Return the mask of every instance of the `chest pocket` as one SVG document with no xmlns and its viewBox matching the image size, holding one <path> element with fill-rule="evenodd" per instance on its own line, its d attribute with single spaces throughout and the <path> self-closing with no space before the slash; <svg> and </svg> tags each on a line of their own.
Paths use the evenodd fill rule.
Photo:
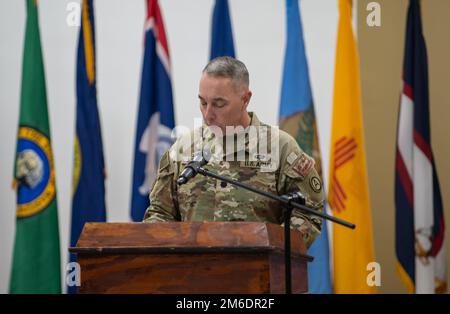
<svg viewBox="0 0 450 314">
<path fill-rule="evenodd" d="M 195 221 L 212 220 L 213 216 L 211 213 L 214 203 L 215 188 L 213 182 L 214 180 L 206 177 L 200 174 L 199 174 L 192 178 L 185 184 L 178 186 L 177 194 L 177 198 L 182 221 Z M 187 162 L 180 162 L 179 174 L 182 172 L 187 164 Z"/>
<path fill-rule="evenodd" d="M 218 188 L 223 191 L 217 194 L 218 204 L 223 204 L 223 211 L 234 220 L 257 221 L 266 221 L 278 223 L 279 214 L 276 203 L 265 197 L 248 190 L 228 184 L 225 188 Z M 229 169 L 220 172 L 220 174 L 230 177 L 240 182 L 260 190 L 277 194 L 277 172 L 271 172 L 261 171 L 260 167 L 254 166 L 246 166 L 238 162 L 230 162 Z"/>
<path fill-rule="evenodd" d="M 277 176 L 275 171 L 263 171 L 259 168 L 250 168 L 240 167 L 240 171 L 239 180 L 248 184 L 256 188 L 260 189 L 264 191 L 268 191 L 276 193 L 276 180 Z"/>
<path fill-rule="evenodd" d="M 178 187 L 178 202 L 183 221 L 266 221 L 279 223 L 280 212 L 277 208 L 277 204 L 265 197 L 244 189 L 212 178 L 208 178 L 198 174 L 187 183 Z M 209 165 L 205 166 L 208 170 L 231 179 L 241 182 L 261 190 L 271 192 L 277 194 L 277 173 L 261 171 L 260 167 L 242 167 L 239 162 L 225 162 L 220 165 L 213 166 Z M 180 164 L 180 171 L 183 170 L 186 164 Z"/>
</svg>

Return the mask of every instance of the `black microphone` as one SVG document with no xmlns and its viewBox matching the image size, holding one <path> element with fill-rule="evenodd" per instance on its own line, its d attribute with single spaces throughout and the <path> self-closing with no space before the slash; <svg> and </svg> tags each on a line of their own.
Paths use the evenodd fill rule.
<svg viewBox="0 0 450 314">
<path fill-rule="evenodd" d="M 208 160 L 204 158 L 203 154 L 201 152 L 195 156 L 193 160 L 189 162 L 179 176 L 178 181 L 177 179 L 177 184 L 180 185 L 187 183 L 190 179 L 197 175 L 198 171 L 198 169 L 206 164 L 207 164 Z"/>
</svg>

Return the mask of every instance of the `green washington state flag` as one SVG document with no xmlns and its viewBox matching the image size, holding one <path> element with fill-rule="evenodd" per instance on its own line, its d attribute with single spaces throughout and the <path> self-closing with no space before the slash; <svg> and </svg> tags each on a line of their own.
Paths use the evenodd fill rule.
<svg viewBox="0 0 450 314">
<path fill-rule="evenodd" d="M 61 275 L 59 235 L 55 179 L 53 156 L 51 146 L 44 71 L 38 23 L 37 0 L 27 0 L 27 17 L 24 47 L 18 135 L 14 171 L 14 185 L 17 193 L 16 230 L 10 286 L 10 293 L 61 293 Z"/>
</svg>

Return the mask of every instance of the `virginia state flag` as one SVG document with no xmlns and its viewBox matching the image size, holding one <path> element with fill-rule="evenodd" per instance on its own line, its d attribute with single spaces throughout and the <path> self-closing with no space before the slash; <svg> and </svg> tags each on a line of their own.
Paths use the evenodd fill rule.
<svg viewBox="0 0 450 314">
<path fill-rule="evenodd" d="M 369 286 L 366 279 L 369 274 L 367 268 L 369 263 L 375 262 L 372 231 L 371 215 L 364 143 L 362 118 L 358 52 L 353 34 L 351 13 L 352 11 L 351 0 L 339 0 L 339 19 L 335 71 L 331 143 L 328 199 L 334 215 L 339 218 L 356 224 L 356 229 L 352 230 L 336 224 L 333 225 L 333 245 L 334 289 L 335 293 L 369 293 L 376 292 L 376 286 Z"/>
<path fill-rule="evenodd" d="M 152 185 L 156 178 L 160 157 L 169 149 L 173 142 L 171 135 L 174 124 L 174 116 L 173 101 L 170 71 L 170 63 L 168 46 L 162 17 L 157 0 L 147 0 L 147 17 L 145 23 L 145 47 L 141 83 L 141 88 L 135 146 L 135 153 L 132 188 L 131 217 L 133 221 L 142 221 L 145 211 L 149 205 L 149 193 Z"/>
<path fill-rule="evenodd" d="M 210 58 L 211 60 L 217 57 L 224 56 L 229 56 L 234 58 L 235 56 L 233 37 L 232 29 L 229 11 L 228 0 L 216 0 L 214 7 L 212 23 L 211 44 Z"/>
<path fill-rule="evenodd" d="M 17 194 L 16 217 L 16 230 L 9 292 L 21 294 L 54 293 L 61 293 L 61 268 L 58 217 L 54 163 L 51 141 L 47 102 L 44 68 L 40 38 L 37 1 L 26 0 L 27 14 L 23 55 L 22 78 L 20 101 L 19 125 L 14 170 L 14 184 Z"/>
<path fill-rule="evenodd" d="M 105 188 L 105 167 L 100 122 L 96 94 L 95 38 L 94 15 L 93 0 L 83 0 L 82 4 L 81 25 L 79 36 L 77 59 L 76 89 L 77 97 L 76 120 L 76 131 L 74 153 L 73 187 L 71 233 L 70 244 L 74 247 L 86 222 L 99 222 L 106 221 Z M 72 286 L 67 289 L 70 294 L 77 290 Z M 71 253 L 70 258 L 71 262 L 76 260 L 76 256 Z"/>
<path fill-rule="evenodd" d="M 396 210 L 396 244 L 397 268 L 401 278 L 410 293 L 444 293 L 446 289 L 446 266 L 445 231 L 442 200 L 431 147 L 429 112 L 428 72 L 426 47 L 422 31 L 419 0 L 412 0 L 409 4 L 404 55 L 403 86 L 399 110 L 396 158 L 395 196 Z"/>
<path fill-rule="evenodd" d="M 308 67 L 305 52 L 301 19 L 299 9 L 298 0 L 286 0 L 287 28 L 287 38 L 280 106 L 280 128 L 293 136 L 304 151 L 315 159 L 316 168 L 319 174 L 322 175 L 320 151 L 318 139 L 317 127 L 308 71 Z M 329 256 L 329 249 L 327 225 L 325 220 L 322 225 L 322 233 L 315 241 L 308 251 L 309 255 L 314 256 L 314 261 L 308 264 L 308 284 L 310 293 L 331 293 L 331 286 Z"/>
</svg>

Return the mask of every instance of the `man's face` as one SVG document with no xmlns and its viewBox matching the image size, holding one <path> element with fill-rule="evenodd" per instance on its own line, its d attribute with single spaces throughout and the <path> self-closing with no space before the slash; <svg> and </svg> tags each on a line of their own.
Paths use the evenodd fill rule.
<svg viewBox="0 0 450 314">
<path fill-rule="evenodd" d="M 251 97 L 251 93 L 247 87 L 239 87 L 232 83 L 231 78 L 221 77 L 216 77 L 203 73 L 199 86 L 199 91 L 200 109 L 205 123 L 209 126 L 215 126 L 220 127 L 225 135 L 226 126 L 237 126 L 241 125 L 245 127 L 248 125 L 249 116 L 246 110 Z"/>
</svg>

